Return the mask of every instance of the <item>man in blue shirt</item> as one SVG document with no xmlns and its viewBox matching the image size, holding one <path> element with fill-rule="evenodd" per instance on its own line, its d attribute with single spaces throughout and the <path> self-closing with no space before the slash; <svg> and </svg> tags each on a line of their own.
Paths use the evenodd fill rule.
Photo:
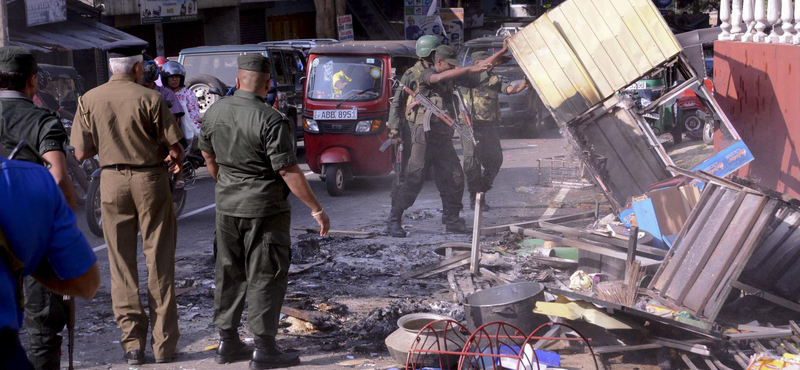
<svg viewBox="0 0 800 370">
<path fill-rule="evenodd" d="M 12 161 L 0 156 L 0 244 L 0 358 L 7 369 L 33 369 L 27 358 L 18 338 L 18 333 L 23 321 L 21 278 L 31 275 L 46 287 L 59 294 L 82 297 L 91 300 L 99 286 L 100 278 L 96 255 L 76 225 L 76 217 L 47 169 L 41 165 L 19 161 Z"/>
</svg>

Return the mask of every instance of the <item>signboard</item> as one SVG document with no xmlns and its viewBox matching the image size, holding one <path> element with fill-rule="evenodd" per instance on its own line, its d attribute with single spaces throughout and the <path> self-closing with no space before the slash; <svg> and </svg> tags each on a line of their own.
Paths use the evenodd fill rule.
<svg viewBox="0 0 800 370">
<path fill-rule="evenodd" d="M 408 16 L 414 16 L 412 15 L 420 16 L 438 14 L 441 7 L 441 2 L 433 0 L 405 0 L 405 15 Z M 430 14 L 432 6 L 433 8 L 433 12 L 434 13 Z"/>
<path fill-rule="evenodd" d="M 27 27 L 51 23 L 66 21 L 67 17 L 66 0 L 25 0 Z"/>
<path fill-rule="evenodd" d="M 344 15 L 337 17 L 338 38 L 340 42 L 352 41 L 354 38 L 353 28 L 352 15 Z"/>
<path fill-rule="evenodd" d="M 449 45 L 455 47 L 462 45 L 464 41 L 464 8 L 442 8 L 438 15 L 406 16 L 406 39 L 411 40 L 415 40 L 424 35 L 434 35 L 439 37 L 442 45 Z"/>
<path fill-rule="evenodd" d="M 167 23 L 172 22 L 189 21 L 197 19 L 197 0 L 139 0 L 141 13 L 141 24 Z"/>
</svg>

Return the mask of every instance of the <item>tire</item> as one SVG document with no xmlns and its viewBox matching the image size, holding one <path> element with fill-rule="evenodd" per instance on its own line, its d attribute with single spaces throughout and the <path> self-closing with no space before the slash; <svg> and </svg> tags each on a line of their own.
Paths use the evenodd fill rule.
<svg viewBox="0 0 800 370">
<path fill-rule="evenodd" d="M 703 129 L 703 140 L 705 144 L 709 145 L 713 145 L 714 143 L 714 133 L 715 129 L 713 121 L 709 121 L 704 124 Z"/>
<path fill-rule="evenodd" d="M 189 90 L 193 92 L 197 96 L 200 92 L 200 96 L 198 99 L 199 113 L 202 120 L 205 112 L 212 104 L 221 99 L 221 96 L 209 92 L 210 88 L 217 88 L 223 95 L 226 91 L 225 85 L 217 78 L 211 75 L 205 74 L 198 74 L 187 78 L 185 84 Z"/>
<path fill-rule="evenodd" d="M 76 205 L 85 205 L 86 201 L 88 190 L 81 187 L 78 181 L 76 180 L 76 176 L 71 169 L 67 165 L 67 172 L 73 185 L 76 195 Z"/>
<path fill-rule="evenodd" d="M 345 178 L 344 169 L 342 165 L 332 165 L 326 165 L 325 175 L 326 174 L 325 180 L 327 191 L 330 196 L 335 197 L 342 195 L 344 191 L 345 185 Z"/>
<path fill-rule="evenodd" d="M 99 237 L 103 237 L 101 208 L 100 185 L 100 176 L 93 178 L 88 189 L 85 211 L 87 223 L 90 230 L 93 234 Z"/>
<path fill-rule="evenodd" d="M 172 194 L 174 210 L 176 218 L 180 216 L 185 207 L 187 195 L 185 188 L 181 188 L 179 189 L 173 189 Z"/>
<path fill-rule="evenodd" d="M 671 136 L 672 135 L 673 139 L 673 143 L 676 145 L 681 143 L 683 139 L 683 125 L 681 124 L 676 124 L 670 131 Z"/>
<path fill-rule="evenodd" d="M 293 152 L 297 155 L 298 140 L 297 135 L 297 127 L 295 119 L 293 116 L 289 116 L 288 118 L 291 129 Z"/>
<path fill-rule="evenodd" d="M 704 122 L 698 115 L 698 110 L 693 109 L 685 111 L 681 114 L 681 123 L 687 133 L 700 130 L 703 128 Z"/>
</svg>

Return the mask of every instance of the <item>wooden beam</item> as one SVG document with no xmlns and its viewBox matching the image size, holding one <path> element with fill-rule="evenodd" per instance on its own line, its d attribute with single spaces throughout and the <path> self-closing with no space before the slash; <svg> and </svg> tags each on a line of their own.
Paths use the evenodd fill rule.
<svg viewBox="0 0 800 370">
<path fill-rule="evenodd" d="M 518 223 L 486 227 L 481 229 L 481 235 L 485 236 L 495 234 L 500 232 L 509 231 L 510 226 L 524 227 L 522 228 L 536 227 L 540 227 L 540 222 L 544 221 L 552 224 L 556 224 L 576 221 L 594 216 L 594 211 L 587 212 L 583 212 L 570 215 L 561 216 Z"/>
<path fill-rule="evenodd" d="M 452 257 L 432 266 L 428 266 L 412 272 L 409 276 L 409 278 L 424 278 L 432 276 L 442 272 L 445 272 L 458 267 L 469 264 L 470 253 L 466 252 L 454 253 Z"/>
<path fill-rule="evenodd" d="M 626 253 L 620 252 L 610 248 L 598 245 L 561 237 L 515 226 L 510 226 L 510 232 L 554 242 L 563 245 L 573 247 L 595 253 L 614 258 L 625 261 L 627 257 Z M 661 262 L 648 258 L 636 256 L 637 258 L 643 266 L 647 266 L 660 263 Z"/>
<path fill-rule="evenodd" d="M 476 194 L 473 234 L 471 249 L 471 257 L 470 270 L 473 275 L 480 275 L 480 260 L 481 256 L 480 243 L 480 238 L 482 234 L 481 226 L 482 224 L 482 207 L 484 192 L 480 192 Z"/>
</svg>

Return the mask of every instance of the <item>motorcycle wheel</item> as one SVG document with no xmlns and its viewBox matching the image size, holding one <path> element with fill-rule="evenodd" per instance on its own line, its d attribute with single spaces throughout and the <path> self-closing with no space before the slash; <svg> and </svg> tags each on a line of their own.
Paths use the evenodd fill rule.
<svg viewBox="0 0 800 370">
<path fill-rule="evenodd" d="M 706 122 L 703 127 L 703 140 L 705 144 L 709 145 L 713 145 L 714 143 L 714 132 L 715 130 L 713 122 Z"/>
<path fill-rule="evenodd" d="M 186 202 L 187 192 L 185 188 L 181 188 L 179 189 L 173 189 L 172 195 L 173 199 L 173 204 L 176 218 L 180 216 L 185 206 Z"/>
<path fill-rule="evenodd" d="M 88 190 L 86 199 L 87 205 L 85 208 L 86 218 L 90 231 L 95 235 L 99 237 L 103 237 L 100 188 L 100 176 L 92 179 Z"/>
<path fill-rule="evenodd" d="M 71 169 L 67 167 L 68 176 L 69 176 L 72 182 L 76 195 L 76 205 L 84 205 L 86 202 L 88 191 L 88 189 L 84 189 L 75 178 L 75 175 Z"/>
</svg>

